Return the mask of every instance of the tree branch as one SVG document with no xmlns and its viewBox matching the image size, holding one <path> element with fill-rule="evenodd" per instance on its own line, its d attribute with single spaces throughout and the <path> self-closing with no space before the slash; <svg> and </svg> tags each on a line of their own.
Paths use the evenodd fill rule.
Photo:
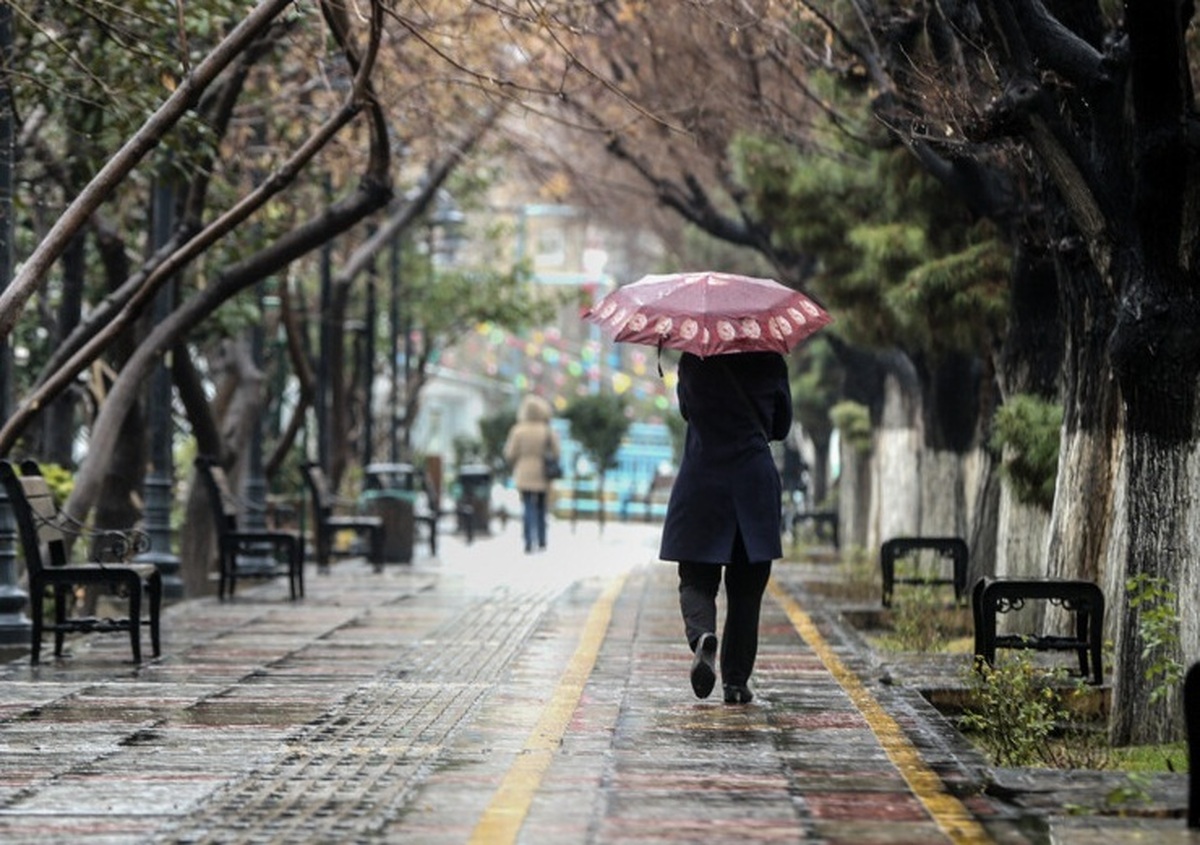
<svg viewBox="0 0 1200 845">
<path fill-rule="evenodd" d="M 291 5 L 292 0 L 264 0 L 190 73 L 147 123 L 112 157 L 59 218 L 6 288 L 0 292 L 0 339 L 10 336 L 24 306 L 43 282 L 49 269 L 62 254 L 71 239 L 112 191 L 177 122 L 195 105 L 206 88 L 270 23 L 278 15 Z"/>
</svg>

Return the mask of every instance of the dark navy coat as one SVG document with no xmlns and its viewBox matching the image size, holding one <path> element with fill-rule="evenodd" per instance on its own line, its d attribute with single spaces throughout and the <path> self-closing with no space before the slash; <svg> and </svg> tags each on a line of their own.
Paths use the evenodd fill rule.
<svg viewBox="0 0 1200 845">
<path fill-rule="evenodd" d="M 661 542 L 661 560 L 730 563 L 735 539 L 739 529 L 750 561 L 771 561 L 781 557 L 781 481 L 767 441 L 785 439 L 792 425 L 792 405 L 786 361 L 776 352 L 726 354 L 702 359 L 686 352 L 680 360 L 677 392 L 681 414 L 688 423 L 681 466 L 671 492 Z M 739 393 L 734 380 L 743 388 Z"/>
</svg>

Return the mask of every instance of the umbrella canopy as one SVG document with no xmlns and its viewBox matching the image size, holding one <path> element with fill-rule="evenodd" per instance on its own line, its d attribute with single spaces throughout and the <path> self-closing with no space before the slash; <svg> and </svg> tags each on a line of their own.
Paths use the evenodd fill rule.
<svg viewBox="0 0 1200 845">
<path fill-rule="evenodd" d="M 649 276 L 612 291 L 584 313 L 583 317 L 610 332 L 616 341 L 679 349 L 702 357 L 739 352 L 770 351 L 786 354 L 799 342 L 833 320 L 828 313 L 806 295 L 769 279 L 713 272 L 692 272 Z"/>
</svg>

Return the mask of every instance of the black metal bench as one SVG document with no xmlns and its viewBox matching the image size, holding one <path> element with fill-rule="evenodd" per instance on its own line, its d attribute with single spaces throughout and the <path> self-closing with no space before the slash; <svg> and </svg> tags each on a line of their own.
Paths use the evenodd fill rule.
<svg viewBox="0 0 1200 845">
<path fill-rule="evenodd" d="M 214 459 L 200 455 L 194 461 L 208 496 L 217 533 L 219 553 L 219 576 L 218 595 L 221 600 L 234 597 L 238 577 L 263 579 L 287 576 L 291 600 L 304 596 L 303 562 L 304 558 L 303 538 L 297 533 L 277 530 L 251 530 L 238 527 L 238 508 L 256 507 L 253 503 L 242 502 L 233 494 L 224 471 Z"/>
<path fill-rule="evenodd" d="M 17 526 L 28 578 L 32 622 L 31 641 L 31 664 L 39 663 L 42 637 L 48 630 L 55 634 L 55 657 L 62 657 L 66 633 L 129 632 L 133 662 L 141 663 L 141 626 L 149 626 L 154 657 L 161 654 L 160 619 L 163 589 L 161 573 L 153 563 L 129 563 L 132 556 L 149 551 L 149 538 L 141 531 L 90 530 L 60 510 L 36 460 L 22 461 L 19 474 L 11 461 L 0 461 L 0 473 Z M 125 597 L 129 615 L 112 619 L 72 615 L 76 586 L 104 587 Z M 89 563 L 69 563 L 68 537 L 91 540 Z M 48 625 L 44 620 L 44 599 L 47 589 L 53 593 L 54 621 Z M 148 618 L 142 619 L 142 595 L 146 595 Z"/>
<path fill-rule="evenodd" d="M 956 537 L 896 537 L 882 543 L 880 556 L 882 575 L 882 603 L 884 607 L 891 607 L 895 584 L 952 585 L 956 602 L 961 602 L 966 592 L 967 567 L 969 550 L 965 541 Z M 918 576 L 896 576 L 896 562 L 920 551 L 932 551 L 942 558 L 952 562 L 952 571 L 950 577 L 933 578 Z"/>
<path fill-rule="evenodd" d="M 1084 580 L 1054 579 L 980 578 L 972 588 L 972 606 L 975 629 L 975 655 L 993 666 L 999 648 L 1047 651 L 1073 651 L 1078 655 L 1080 675 L 1098 686 L 1102 684 L 1103 667 L 1102 661 L 1104 601 L 1103 591 L 1093 582 Z M 1028 600 L 1044 600 L 1074 613 L 1075 631 L 1073 636 L 997 634 L 997 615 L 1022 609 Z"/>
<path fill-rule="evenodd" d="M 835 549 L 840 547 L 838 520 L 838 513 L 833 510 L 806 510 L 797 512 L 792 516 L 791 525 L 794 542 L 798 539 L 799 526 L 809 522 L 812 526 L 816 538 L 830 543 Z"/>
<path fill-rule="evenodd" d="M 383 520 L 379 517 L 366 515 L 337 514 L 338 508 L 356 506 L 353 501 L 336 496 L 331 489 L 323 470 L 316 463 L 308 462 L 302 468 L 312 501 L 317 564 L 322 569 L 327 569 L 335 552 L 335 537 L 338 531 L 347 530 L 367 539 L 368 547 L 367 556 L 377 571 L 382 570 L 384 554 Z"/>
</svg>

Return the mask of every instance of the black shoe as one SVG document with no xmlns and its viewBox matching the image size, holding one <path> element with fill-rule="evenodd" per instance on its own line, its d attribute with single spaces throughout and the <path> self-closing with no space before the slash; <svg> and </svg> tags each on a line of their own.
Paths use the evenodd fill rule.
<svg viewBox="0 0 1200 845">
<path fill-rule="evenodd" d="M 715 665 L 718 642 L 716 636 L 711 633 L 705 633 L 698 640 L 693 659 L 690 676 L 693 691 L 698 698 L 707 698 L 711 693 L 716 683 L 716 669 Z"/>
<path fill-rule="evenodd" d="M 726 684 L 724 687 L 724 700 L 726 704 L 749 704 L 753 699 L 753 694 L 748 686 L 742 685 Z"/>
</svg>

